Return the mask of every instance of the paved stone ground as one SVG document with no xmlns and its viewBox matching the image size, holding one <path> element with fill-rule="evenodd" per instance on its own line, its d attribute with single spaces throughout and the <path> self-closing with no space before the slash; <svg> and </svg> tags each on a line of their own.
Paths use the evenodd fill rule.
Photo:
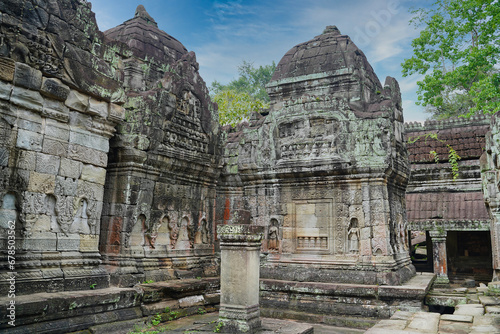
<svg viewBox="0 0 500 334">
<path fill-rule="evenodd" d="M 152 332 L 160 334 L 173 333 L 191 334 L 214 333 L 219 314 L 215 312 L 201 315 L 194 315 L 165 323 L 161 323 L 157 326 L 145 325 L 145 319 L 124 321 L 94 326 L 85 331 L 76 332 L 72 334 L 111 334 L 152 333 Z M 351 328 L 338 327 L 319 324 L 312 324 L 300 322 L 292 320 L 283 320 L 267 318 L 262 318 L 262 330 L 258 334 L 337 334 L 357 334 L 364 333 L 364 330 Z"/>
<path fill-rule="evenodd" d="M 374 326 L 364 333 L 371 334 L 416 333 L 463 334 L 494 333 L 500 333 L 500 299 L 488 296 L 479 296 L 481 303 L 475 304 L 465 304 L 457 305 L 453 314 L 448 314 L 440 315 L 439 313 L 423 312 L 415 312 L 417 313 L 398 311 L 389 319 L 381 320 Z"/>
<path fill-rule="evenodd" d="M 79 334 L 86 334 L 90 333 L 101 334 L 125 334 L 158 331 L 158 334 L 174 333 L 191 334 L 213 333 L 218 319 L 218 312 L 201 315 L 196 315 L 183 318 L 166 323 L 162 323 L 155 327 L 145 326 L 144 322 L 132 321 L 124 321 L 120 323 L 114 323 L 95 326 L 86 331 L 76 332 Z M 299 322 L 291 320 L 282 320 L 267 318 L 261 318 L 263 325 L 262 331 L 258 334 L 322 334 L 356 334 L 363 333 L 365 330 L 358 329 L 346 328 L 317 324 L 311 324 Z"/>
</svg>

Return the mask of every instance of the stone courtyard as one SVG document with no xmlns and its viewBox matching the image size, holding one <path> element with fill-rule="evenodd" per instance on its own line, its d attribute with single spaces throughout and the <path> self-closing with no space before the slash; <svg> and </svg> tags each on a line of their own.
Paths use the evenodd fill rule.
<svg viewBox="0 0 500 334">
<path fill-rule="evenodd" d="M 131 333 L 153 331 L 165 333 L 225 332 L 272 333 L 439 333 L 500 333 L 500 287 L 497 283 L 500 269 L 499 204 L 499 126 L 496 116 L 405 125 L 398 81 L 388 76 L 382 85 L 362 51 L 334 25 L 310 40 L 292 47 L 282 58 L 267 88 L 271 108 L 252 113 L 250 119 L 233 128 L 219 126 L 217 107 L 200 75 L 195 53 L 161 29 L 141 4 L 128 21 L 101 33 L 90 3 L 84 0 L 7 0 L 0 3 L 0 281 L 1 330 L 10 333 Z M 428 155 L 432 149 L 445 154 L 443 141 L 408 140 L 433 131 L 456 147 L 461 157 L 459 177 L 450 177 L 450 162 L 443 158 L 440 164 Z"/>
</svg>

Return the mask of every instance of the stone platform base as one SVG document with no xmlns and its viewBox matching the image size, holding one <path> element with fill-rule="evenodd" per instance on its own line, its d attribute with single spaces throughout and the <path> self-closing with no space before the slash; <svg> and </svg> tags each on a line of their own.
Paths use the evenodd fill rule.
<svg viewBox="0 0 500 334">
<path fill-rule="evenodd" d="M 218 278 L 195 279 L 177 280 L 138 285 L 134 288 L 120 288 L 116 287 L 92 290 L 43 293 L 15 297 L 15 327 L 8 324 L 5 318 L 0 321 L 0 332 L 5 331 L 12 334 L 21 333 L 65 333 L 86 330 L 92 326 L 126 320 L 136 321 L 140 319 L 145 319 L 150 322 L 158 313 L 163 321 L 184 317 L 196 314 L 216 311 L 220 300 L 220 295 L 218 291 L 220 287 Z M 3 297 L 0 301 L 0 307 L 5 311 L 11 300 Z M 130 327 L 126 332 L 134 329 Z"/>
<path fill-rule="evenodd" d="M 388 318 L 398 310 L 416 312 L 424 309 L 424 300 L 436 275 L 428 273 L 423 273 L 417 275 L 402 285 L 396 286 L 379 286 L 375 285 L 302 282 L 261 279 L 261 293 L 260 303 L 262 316 L 269 317 L 295 319 L 303 321 L 328 324 L 338 326 L 365 328 L 372 326 L 378 319 Z"/>
<path fill-rule="evenodd" d="M 131 329 L 142 330 L 158 333 L 195 333 L 199 334 L 204 333 L 212 333 L 216 332 L 225 333 L 224 327 L 218 327 L 218 322 L 219 316 L 218 312 L 199 315 L 195 315 L 177 320 L 159 324 L 156 326 L 149 326 L 145 325 L 145 319 L 139 324 L 137 320 L 133 321 L 124 321 L 95 326 L 93 326 L 88 330 L 72 334 L 125 334 L 130 333 Z M 311 334 L 315 333 L 312 325 L 298 322 L 291 320 L 281 320 L 266 318 L 261 318 L 262 326 L 260 330 L 247 332 L 253 334 Z M 326 331 L 321 331 L 318 333 L 332 333 L 328 328 Z"/>
</svg>

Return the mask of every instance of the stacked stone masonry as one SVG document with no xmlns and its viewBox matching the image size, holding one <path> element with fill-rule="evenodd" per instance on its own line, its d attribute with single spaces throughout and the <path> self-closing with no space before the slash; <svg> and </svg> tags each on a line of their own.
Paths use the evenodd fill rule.
<svg viewBox="0 0 500 334">
<path fill-rule="evenodd" d="M 441 283 L 456 282 L 466 279 L 475 279 L 479 281 L 489 281 L 492 276 L 491 246 L 489 235 L 491 221 L 490 214 L 483 195 L 481 176 L 480 158 L 485 153 L 486 135 L 490 128 L 490 118 L 486 116 L 475 116 L 469 119 L 455 118 L 442 121 L 428 121 L 424 124 L 416 123 L 406 124 L 406 137 L 409 142 L 408 149 L 411 166 L 411 175 L 406 194 L 407 210 L 409 229 L 415 233 L 427 232 L 427 260 L 433 263 L 433 269 Z M 450 147 L 461 157 L 458 161 L 458 174 L 454 177 L 449 159 Z M 476 239 L 480 242 L 475 244 L 465 241 Z M 437 136 L 437 140 L 433 136 Z"/>
<path fill-rule="evenodd" d="M 25 306 L 19 314 L 26 329 L 37 331 L 36 317 L 49 328 L 51 323 L 59 323 L 65 331 L 85 329 L 65 322 L 65 317 L 89 317 L 89 291 L 74 295 L 86 304 L 83 311 L 51 312 L 33 316 L 28 296 L 37 292 L 37 305 L 60 299 L 51 293 L 65 293 L 65 303 L 74 290 L 101 289 L 106 303 L 99 310 L 111 307 L 107 297 L 121 296 L 110 316 L 130 319 L 151 314 L 147 298 L 160 298 L 154 293 L 135 292 L 130 287 L 145 281 L 179 281 L 180 299 L 201 293 L 211 307 L 218 302 L 214 279 L 203 280 L 207 291 L 196 290 L 195 280 L 219 275 L 217 225 L 248 223 L 264 230 L 260 271 L 262 314 L 300 318 L 303 311 L 321 317 L 340 310 L 353 317 L 388 317 L 398 309 L 419 311 L 434 275 L 415 276 L 408 249 L 408 231 L 417 228 L 431 232 L 436 249 L 444 249 L 448 232 L 491 230 L 494 274 L 498 269 L 498 231 L 496 215 L 497 173 L 496 122 L 488 135 L 489 119 L 479 117 L 470 121 L 434 122 L 404 126 L 401 96 L 397 80 L 387 77 L 383 86 L 360 49 L 334 26 L 328 26 L 322 34 L 294 47 L 283 56 L 267 89 L 271 99 L 270 108 L 234 128 L 219 128 L 217 106 L 211 100 L 194 54 L 162 30 L 141 4 L 132 19 L 105 32 L 99 31 L 89 2 L 82 0 L 9 0 L 0 2 L 0 249 L 3 255 L 0 270 L 0 298 L 7 295 L 11 271 L 5 258 L 10 229 L 14 226 L 16 254 L 15 272 L 17 293 Z M 406 146 L 406 138 L 435 131 L 461 155 L 459 180 L 453 181 L 447 172 L 446 145 L 439 141 L 421 140 Z M 483 187 L 478 159 L 486 142 L 489 148 L 483 156 Z M 437 274 L 446 280 L 446 262 L 438 261 Z M 441 158 L 438 164 L 427 150 L 435 150 Z M 105 322 L 97 315 L 91 324 Z"/>
</svg>

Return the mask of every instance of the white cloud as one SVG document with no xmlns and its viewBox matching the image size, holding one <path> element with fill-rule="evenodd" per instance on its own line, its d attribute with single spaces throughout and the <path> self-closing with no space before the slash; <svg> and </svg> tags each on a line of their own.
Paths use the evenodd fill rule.
<svg viewBox="0 0 500 334">
<path fill-rule="evenodd" d="M 402 101 L 403 107 L 403 113 L 405 122 L 412 122 L 416 121 L 419 122 L 423 122 L 425 121 L 427 117 L 424 112 L 422 107 L 415 104 L 415 101 L 411 100 L 404 100 Z"/>
</svg>

